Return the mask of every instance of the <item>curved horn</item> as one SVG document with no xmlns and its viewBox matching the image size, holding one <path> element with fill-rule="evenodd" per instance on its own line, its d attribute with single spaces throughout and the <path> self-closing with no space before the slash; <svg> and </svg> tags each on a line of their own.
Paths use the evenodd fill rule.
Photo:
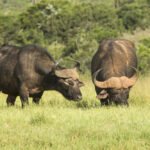
<svg viewBox="0 0 150 150">
<path fill-rule="evenodd" d="M 103 70 L 102 69 L 98 69 L 93 75 L 92 79 L 94 84 L 96 84 L 94 85 L 100 88 L 107 88 L 107 86 L 106 81 L 100 81 L 96 80 L 96 78 L 99 72 Z"/>
<path fill-rule="evenodd" d="M 100 88 L 114 88 L 118 89 L 123 88 L 127 88 L 132 86 L 136 83 L 137 79 L 138 79 L 136 74 L 134 74 L 131 78 L 125 77 L 127 76 L 117 77 L 112 77 L 108 79 L 105 81 L 98 81 L 97 82 L 96 77 L 98 74 L 102 69 L 100 69 L 96 71 L 93 75 L 93 81 L 95 85 L 96 86 Z"/>
<path fill-rule="evenodd" d="M 131 77 L 130 78 L 126 77 L 127 78 L 123 77 L 122 76 L 122 81 L 124 86 L 127 87 L 130 87 L 134 85 L 138 79 L 139 76 L 138 71 L 135 67 L 130 67 L 133 68 L 135 70 L 135 74 Z M 126 85 L 127 86 L 125 86 L 125 85 Z"/>
<path fill-rule="evenodd" d="M 134 75 L 130 78 L 124 76 L 120 77 L 121 85 L 122 83 L 122 88 L 127 88 L 132 86 L 136 83 L 137 79 L 137 77 L 138 76 Z"/>
</svg>

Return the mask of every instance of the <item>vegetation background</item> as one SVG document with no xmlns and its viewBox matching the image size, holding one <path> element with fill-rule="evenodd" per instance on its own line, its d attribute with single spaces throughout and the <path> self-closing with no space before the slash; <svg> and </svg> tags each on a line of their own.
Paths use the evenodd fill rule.
<svg viewBox="0 0 150 150">
<path fill-rule="evenodd" d="M 10 44 L 21 45 L 33 43 L 41 45 L 47 48 L 56 60 L 63 58 L 64 61 L 61 63 L 68 64 L 72 64 L 68 58 L 72 58 L 81 62 L 82 66 L 81 66 L 83 73 L 90 69 L 90 65 L 91 59 L 94 53 L 97 49 L 100 41 L 107 38 L 114 38 L 123 37 L 123 33 L 129 33 L 136 34 L 138 30 L 146 30 L 150 25 L 150 0 L 104 0 L 106 1 L 98 0 L 30 0 L 26 0 L 22 1 L 18 0 L 1 0 L 0 5 L 0 45 L 5 44 Z M 150 68 L 150 58 L 149 54 L 150 50 L 150 42 L 149 29 L 146 37 L 142 38 L 137 42 L 137 51 L 139 59 L 139 68 L 142 73 L 146 73 Z"/>
<path fill-rule="evenodd" d="M 97 149 L 95 150 L 103 149 L 114 150 L 118 149 L 125 150 L 139 149 L 141 150 L 150 149 L 150 96 L 149 92 L 150 78 L 149 78 L 150 64 L 150 0 L 62 0 L 0 0 L 0 45 L 7 44 L 19 45 L 30 44 L 37 44 L 47 48 L 48 50 L 56 60 L 63 58 L 61 64 L 71 66 L 73 62 L 69 59 L 73 59 L 81 61 L 82 77 L 86 85 L 82 90 L 83 96 L 83 101 L 76 103 L 67 101 L 59 94 L 55 92 L 45 92 L 44 96 L 39 107 L 32 104 L 27 108 L 22 111 L 19 98 L 15 107 L 11 108 L 7 108 L 5 103 L 6 95 L 0 94 L 0 149 L 24 149 L 22 150 L 31 149 L 79 149 Z M 139 61 L 139 70 L 143 76 L 140 77 L 137 83 L 131 92 L 129 102 L 131 107 L 125 108 L 112 106 L 108 108 L 101 108 L 99 102 L 95 97 L 95 92 L 89 76 L 91 58 L 97 49 L 100 41 L 107 38 L 124 38 L 129 39 L 135 42 L 137 49 L 137 53 Z"/>
</svg>

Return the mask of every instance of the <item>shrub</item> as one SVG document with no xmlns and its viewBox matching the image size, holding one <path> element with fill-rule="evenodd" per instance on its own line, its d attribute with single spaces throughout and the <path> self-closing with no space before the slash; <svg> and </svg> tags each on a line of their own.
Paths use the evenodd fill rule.
<svg viewBox="0 0 150 150">
<path fill-rule="evenodd" d="M 27 44 L 35 44 L 44 45 L 42 46 L 46 45 L 46 42 L 44 38 L 43 31 L 42 33 L 39 29 L 39 31 L 35 29 L 31 29 L 33 28 L 26 30 L 21 29 L 17 32 L 15 40 L 16 43 L 20 43 L 24 45 Z"/>
<path fill-rule="evenodd" d="M 13 17 L 14 16 L 1 16 L 0 14 L 0 45 L 1 45 L 8 42 L 10 39 L 13 34 L 14 36 L 15 31 L 14 33 L 16 26 L 13 26 L 13 24 L 15 21 Z"/>
<path fill-rule="evenodd" d="M 137 3 L 132 3 L 128 4 L 128 0 L 117 10 L 110 5 L 105 5 L 101 3 L 90 1 L 86 2 L 84 1 L 76 3 L 66 0 L 42 0 L 41 2 L 31 6 L 25 12 L 21 13 L 18 17 L 8 16 L 0 16 L 0 44 L 4 43 L 17 45 L 34 44 L 38 44 L 48 48 L 50 52 L 54 57 L 57 61 L 61 57 L 64 59 L 63 63 L 67 65 L 71 65 L 69 58 L 80 61 L 83 72 L 90 68 L 91 59 L 93 55 L 97 49 L 99 42 L 105 39 L 118 37 L 125 29 L 129 30 L 133 30 L 139 27 L 144 28 L 150 26 L 150 12 L 148 7 L 144 7 Z M 139 56 L 147 60 L 143 54 L 145 48 L 139 47 Z M 145 62 L 141 62 L 141 66 Z"/>
<path fill-rule="evenodd" d="M 138 53 L 138 57 L 139 65 L 139 69 L 141 72 L 141 73 L 145 74 L 149 72 L 150 70 L 150 46 L 149 42 L 150 44 L 150 39 L 144 39 L 143 41 L 142 39 L 140 46 L 139 44 Z"/>
<path fill-rule="evenodd" d="M 6 34 L 8 38 L 11 30 L 12 34 L 9 39 L 9 43 L 15 43 L 19 45 L 29 44 L 31 43 L 35 43 L 46 46 L 54 57 L 58 60 L 60 56 L 66 57 L 66 63 L 64 60 L 64 64 L 68 64 L 68 57 L 72 57 L 72 59 L 76 59 L 81 61 L 82 65 L 82 70 L 86 71 L 86 68 L 90 68 L 90 62 L 94 52 L 97 48 L 98 42 L 105 38 L 116 37 L 118 36 L 119 32 L 121 32 L 122 26 L 119 22 L 116 13 L 114 9 L 108 6 L 92 3 L 84 3 L 80 5 L 72 3 L 66 0 L 44 0 L 39 3 L 31 7 L 25 12 L 20 15 L 18 19 L 15 23 L 15 29 L 10 29 Z"/>
<path fill-rule="evenodd" d="M 124 6 L 120 8 L 118 12 L 118 16 L 122 21 L 125 28 L 125 29 L 133 31 L 134 30 L 139 27 L 140 28 L 144 29 L 150 25 L 150 19 L 149 15 L 150 15 L 149 7 L 146 7 L 141 5 L 141 6 L 135 3 L 131 4 L 125 5 Z"/>
</svg>

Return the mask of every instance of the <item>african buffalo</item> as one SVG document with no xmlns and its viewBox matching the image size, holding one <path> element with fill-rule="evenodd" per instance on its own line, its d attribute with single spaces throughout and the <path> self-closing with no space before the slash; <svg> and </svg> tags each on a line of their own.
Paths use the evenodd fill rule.
<svg viewBox="0 0 150 150">
<path fill-rule="evenodd" d="M 128 100 L 130 88 L 134 85 L 137 79 L 137 59 L 134 44 L 130 41 L 122 39 L 117 39 L 119 40 L 105 40 L 101 42 L 99 47 L 98 50 L 93 57 L 91 65 L 91 72 L 93 81 L 97 95 L 97 98 L 101 100 L 101 105 L 107 105 L 112 104 L 113 101 L 116 105 L 128 105 Z"/>
<path fill-rule="evenodd" d="M 7 101 L 7 105 L 14 105 L 16 97 L 20 95 L 22 106 L 23 108 L 27 103 L 28 105 L 28 97 L 32 97 L 33 98 L 33 102 L 38 104 L 40 99 L 42 95 L 45 90 L 55 90 L 59 92 L 65 97 L 70 100 L 77 100 L 75 101 L 82 99 L 82 95 L 80 89 L 81 86 L 83 86 L 83 82 L 79 81 L 79 76 L 77 72 L 77 67 L 69 69 L 56 65 L 56 63 L 52 57 L 45 49 L 35 45 L 29 45 L 21 47 L 19 47 L 7 45 L 8 46 L 2 46 L 0 49 L 0 89 L 3 93 L 8 94 Z"/>
</svg>

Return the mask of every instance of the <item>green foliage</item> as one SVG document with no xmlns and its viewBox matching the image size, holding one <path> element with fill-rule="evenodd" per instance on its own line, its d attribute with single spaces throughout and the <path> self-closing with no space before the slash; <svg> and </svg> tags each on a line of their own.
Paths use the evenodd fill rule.
<svg viewBox="0 0 150 150">
<path fill-rule="evenodd" d="M 16 35 L 17 36 L 13 38 L 15 38 L 15 42 L 19 44 L 21 43 L 21 45 L 27 44 L 38 43 L 40 45 L 46 45 L 44 39 L 45 41 L 44 37 L 43 32 L 42 33 L 39 29 L 39 31 L 35 29 L 31 29 L 33 28 L 26 30 L 19 30 Z"/>
<path fill-rule="evenodd" d="M 149 7 L 136 4 L 137 3 L 132 3 L 134 4 L 129 4 L 125 5 L 118 10 L 118 16 L 122 21 L 125 28 L 125 29 L 133 31 L 134 30 L 139 27 L 140 28 L 144 29 L 150 25 L 150 11 Z"/>
<path fill-rule="evenodd" d="M 132 1 L 130 4 L 129 1 L 121 1 L 122 5 L 117 9 L 111 6 L 114 2 L 113 0 L 108 2 L 96 1 L 89 0 L 87 1 L 83 0 L 79 1 L 71 0 L 41 0 L 40 3 L 33 5 L 27 0 L 22 3 L 20 1 L 16 1 L 16 6 L 14 0 L 11 0 L 9 5 L 9 2 L 2 3 L 5 9 L 5 5 L 12 6 L 14 6 L 10 9 L 13 13 L 12 8 L 16 8 L 16 10 L 20 10 L 23 4 L 25 5 L 24 8 L 26 8 L 28 3 L 30 7 L 22 12 L 14 14 L 8 13 L 4 13 L 0 12 L 0 45 L 5 44 L 23 45 L 28 44 L 36 44 L 41 45 L 47 48 L 49 52 L 53 55 L 56 60 L 63 57 L 63 63 L 69 65 L 70 63 L 69 58 L 80 61 L 83 72 L 90 68 L 91 59 L 93 55 L 97 49 L 99 42 L 105 39 L 115 38 L 121 35 L 124 31 L 128 30 L 133 31 L 137 28 L 141 28 L 144 29 L 150 25 L 150 14 L 149 7 L 145 6 L 145 0 L 141 1 Z"/>
<path fill-rule="evenodd" d="M 147 0 L 147 4 L 149 4 L 150 6 L 150 0 Z"/>
<path fill-rule="evenodd" d="M 63 56 L 67 57 L 70 56 L 74 59 L 82 60 L 82 69 L 85 70 L 90 67 L 91 58 L 94 52 L 97 48 L 98 43 L 105 38 L 117 37 L 122 27 L 118 20 L 117 14 L 114 9 L 108 6 L 94 3 L 84 3 L 80 5 L 72 3 L 66 0 L 44 0 L 39 3 L 31 7 L 26 11 L 19 15 L 17 21 L 10 25 L 15 27 L 11 29 L 11 28 L 5 31 L 5 37 L 9 37 L 5 41 L 12 44 L 22 45 L 26 44 L 35 43 L 48 47 L 50 52 L 55 55 L 55 59 Z M 63 47 L 60 47 L 60 50 L 52 49 L 53 46 L 58 47 L 63 44 Z"/>
<path fill-rule="evenodd" d="M 119 29 L 117 30 L 111 29 L 113 28 L 109 28 L 98 26 L 97 26 L 91 30 L 90 33 L 91 38 L 96 39 L 96 41 L 100 41 L 99 42 L 105 39 L 108 39 L 117 37 L 119 34 Z"/>
<path fill-rule="evenodd" d="M 139 44 L 138 53 L 139 66 L 139 70 L 143 73 L 148 73 L 150 70 L 150 38 L 146 39 L 144 39 L 142 40 L 140 46 Z"/>
<path fill-rule="evenodd" d="M 52 42 L 51 44 L 47 45 L 48 50 L 56 61 L 60 59 L 62 57 L 62 53 L 66 53 L 63 51 L 65 51 L 65 47 L 67 47 L 62 43 L 60 43 L 56 41 Z"/>
<path fill-rule="evenodd" d="M 5 44 L 3 43 L 7 43 L 8 40 L 9 42 L 9 40 L 13 33 L 13 35 L 15 34 L 13 32 L 15 31 L 15 26 L 13 26 L 14 21 L 15 21 L 12 16 L 4 16 L 0 15 L 0 45 Z"/>
<path fill-rule="evenodd" d="M 140 41 L 140 42 L 147 47 L 150 48 L 150 38 L 146 38 Z"/>
</svg>

